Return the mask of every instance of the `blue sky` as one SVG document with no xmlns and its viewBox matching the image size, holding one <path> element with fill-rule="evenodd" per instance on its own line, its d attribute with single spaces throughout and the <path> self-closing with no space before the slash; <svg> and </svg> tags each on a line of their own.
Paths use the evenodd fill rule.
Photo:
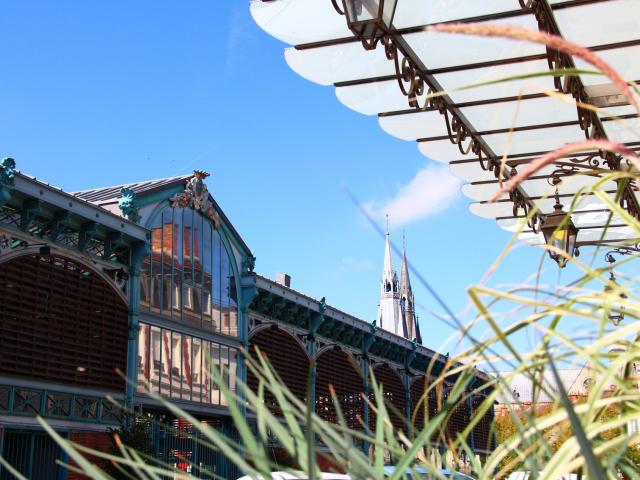
<svg viewBox="0 0 640 480">
<path fill-rule="evenodd" d="M 380 130 L 375 119 L 352 112 L 337 101 L 333 90 L 308 82 L 290 70 L 283 59 L 283 44 L 264 33 L 252 21 L 247 0 L 137 1 L 112 0 L 108 2 L 2 0 L 0 18 L 2 73 L 0 80 L 0 156 L 14 156 L 21 170 L 70 191 L 187 173 L 196 168 L 212 171 L 208 187 L 251 248 L 256 250 L 258 272 L 273 278 L 277 270 L 291 274 L 293 287 L 370 321 L 376 316 L 385 240 L 359 214 L 341 186 L 344 182 L 355 196 L 380 213 L 389 210 L 404 223 L 392 228 L 392 239 L 399 244 L 405 230 L 410 260 L 455 312 L 463 312 L 468 302 L 466 286 L 479 281 L 511 237 L 492 222 L 476 217 L 467 211 L 468 202 L 443 170 L 419 153 L 415 144 L 394 139 Z M 516 249 L 489 282 L 493 286 L 523 282 L 537 269 L 541 252 L 531 246 Z M 431 314 L 443 312 L 414 277 L 414 287 L 425 345 L 437 347 L 453 332 Z M 447 200 L 438 206 L 431 203 L 436 186 Z M 557 270 L 547 260 L 547 281 L 556 282 Z"/>
</svg>

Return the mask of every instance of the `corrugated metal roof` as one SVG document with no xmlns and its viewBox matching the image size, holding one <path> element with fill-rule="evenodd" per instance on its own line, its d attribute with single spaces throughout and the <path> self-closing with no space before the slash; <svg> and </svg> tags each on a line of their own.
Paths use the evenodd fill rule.
<svg viewBox="0 0 640 480">
<path fill-rule="evenodd" d="M 184 183 L 194 175 L 192 174 L 153 180 L 148 180 L 137 182 L 82 191 L 72 192 L 74 196 L 98 205 L 103 205 L 117 203 L 120 197 L 120 192 L 122 188 L 128 188 L 132 190 L 140 197 L 147 195 L 164 188 Z"/>
</svg>

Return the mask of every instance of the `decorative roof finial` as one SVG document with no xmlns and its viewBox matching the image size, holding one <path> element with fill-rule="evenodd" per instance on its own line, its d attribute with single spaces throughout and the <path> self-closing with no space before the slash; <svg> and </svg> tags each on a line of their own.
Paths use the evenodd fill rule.
<svg viewBox="0 0 640 480">
<path fill-rule="evenodd" d="M 197 170 L 197 169 L 193 171 L 195 176 L 198 178 L 203 180 L 210 176 L 210 173 L 206 171 L 202 170 Z"/>
</svg>

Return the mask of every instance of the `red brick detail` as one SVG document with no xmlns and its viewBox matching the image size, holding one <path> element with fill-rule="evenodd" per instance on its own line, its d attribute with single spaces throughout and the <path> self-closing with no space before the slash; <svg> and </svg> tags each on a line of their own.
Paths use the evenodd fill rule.
<svg viewBox="0 0 640 480">
<path fill-rule="evenodd" d="M 71 441 L 92 449 L 103 452 L 109 452 L 112 448 L 113 443 L 110 434 L 106 432 L 72 431 L 70 435 Z M 102 469 L 106 468 L 107 464 L 104 460 L 90 455 L 85 455 L 91 462 L 97 465 Z M 89 477 L 70 471 L 68 473 L 68 480 L 84 480 L 89 479 Z M 70 465 L 76 466 L 75 462 L 70 460 Z"/>
</svg>

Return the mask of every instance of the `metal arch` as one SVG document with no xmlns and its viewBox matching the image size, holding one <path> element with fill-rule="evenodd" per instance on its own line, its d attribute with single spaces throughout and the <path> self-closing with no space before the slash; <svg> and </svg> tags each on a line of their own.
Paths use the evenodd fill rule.
<svg viewBox="0 0 640 480">
<path fill-rule="evenodd" d="M 373 372 L 375 376 L 375 370 L 380 367 L 386 367 L 390 369 L 398 378 L 401 383 L 405 383 L 402 375 L 398 370 L 398 369 L 393 366 L 387 361 L 379 361 L 370 364 L 370 368 L 374 371 Z"/>
<path fill-rule="evenodd" d="M 338 346 L 339 351 L 343 353 L 348 356 L 352 360 L 354 365 L 359 365 L 358 359 L 357 357 L 358 353 L 357 353 L 350 348 L 346 346 L 339 344 L 328 344 L 317 350 L 315 357 L 311 359 L 317 361 L 320 357 L 320 356 L 328 351 L 334 351 Z M 359 372 L 360 374 L 363 372 Z"/>
<path fill-rule="evenodd" d="M 278 327 L 278 331 L 280 331 L 286 334 L 296 341 L 296 342 L 305 353 L 305 354 L 310 362 L 312 359 L 309 355 L 306 345 L 296 333 L 295 331 L 288 326 L 284 326 L 277 322 L 265 322 L 253 328 L 249 333 L 248 338 L 249 343 L 251 343 L 251 339 L 257 334 L 264 330 L 270 330 L 274 325 Z"/>
<path fill-rule="evenodd" d="M 115 291 L 127 307 L 129 306 L 129 299 L 127 294 L 115 284 L 113 279 L 100 269 L 96 268 L 97 263 L 93 262 L 91 264 L 86 261 L 86 258 L 74 252 L 61 249 L 54 244 L 50 244 L 51 256 L 58 257 L 78 263 L 96 275 L 108 285 L 112 289 Z M 0 264 L 6 263 L 24 256 L 39 254 L 39 247 L 25 247 L 18 249 L 13 249 L 8 253 L 0 255 Z"/>
</svg>

